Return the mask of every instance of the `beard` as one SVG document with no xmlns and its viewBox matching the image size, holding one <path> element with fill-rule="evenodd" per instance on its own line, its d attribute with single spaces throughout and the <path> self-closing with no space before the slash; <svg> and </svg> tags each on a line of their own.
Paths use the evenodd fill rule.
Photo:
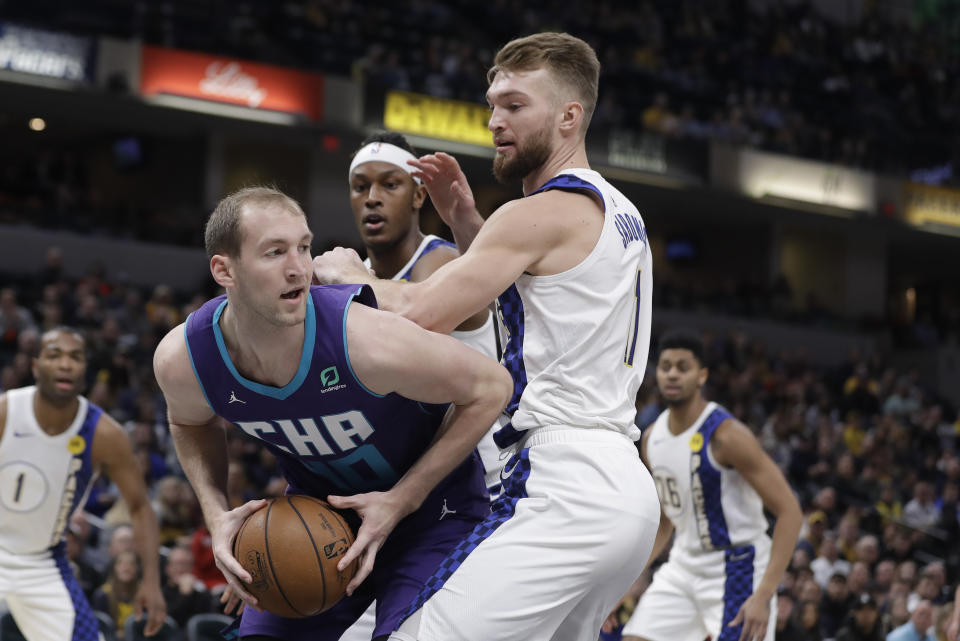
<svg viewBox="0 0 960 641">
<path fill-rule="evenodd" d="M 493 168 L 493 173 L 498 182 L 505 184 L 519 181 L 546 163 L 551 152 L 547 128 L 543 128 L 532 135 L 527 143 L 522 147 L 516 144 L 514 158 L 510 161 L 505 154 L 497 154 L 494 159 Z"/>
</svg>

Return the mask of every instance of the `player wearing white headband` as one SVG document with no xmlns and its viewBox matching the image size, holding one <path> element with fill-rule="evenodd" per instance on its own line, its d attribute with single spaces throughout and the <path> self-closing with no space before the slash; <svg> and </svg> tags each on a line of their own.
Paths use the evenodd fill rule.
<svg viewBox="0 0 960 641">
<path fill-rule="evenodd" d="M 401 134 L 389 132 L 370 135 L 361 145 L 354 157 L 349 170 L 350 200 L 356 225 L 368 254 L 365 264 L 375 272 L 379 278 L 417 282 L 425 279 L 443 265 L 460 255 L 455 245 L 434 235 L 426 235 L 421 231 L 419 216 L 427 195 L 426 188 L 410 172 L 415 170 L 406 161 L 416 159 L 415 151 Z M 460 325 L 451 335 L 469 346 L 494 359 L 499 358 L 492 313 L 486 308 Z M 500 449 L 493 443 L 492 432 L 500 427 L 495 425 L 478 446 L 486 474 L 486 483 L 493 496 L 500 492 Z M 370 641 L 375 622 L 373 604 L 356 623 L 341 636 L 340 641 Z M 447 510 L 456 511 L 456 506 L 448 505 Z M 439 514 L 438 518 L 443 519 L 447 514 Z"/>
</svg>

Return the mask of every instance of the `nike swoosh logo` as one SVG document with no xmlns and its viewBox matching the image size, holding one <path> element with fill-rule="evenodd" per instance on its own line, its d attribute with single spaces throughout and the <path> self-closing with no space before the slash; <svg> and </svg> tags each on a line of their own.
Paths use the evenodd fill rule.
<svg viewBox="0 0 960 641">
<path fill-rule="evenodd" d="M 25 437 L 29 437 L 33 435 L 32 433 L 21 433 L 14 431 L 13 434 L 14 437 L 18 437 L 20 438 Z"/>
</svg>

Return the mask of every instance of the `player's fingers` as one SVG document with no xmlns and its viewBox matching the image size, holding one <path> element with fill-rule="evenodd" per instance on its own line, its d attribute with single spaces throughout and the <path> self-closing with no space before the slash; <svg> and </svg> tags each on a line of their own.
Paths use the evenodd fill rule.
<svg viewBox="0 0 960 641">
<path fill-rule="evenodd" d="M 376 554 L 376 550 L 372 548 L 367 550 L 363 556 L 361 565 L 356 574 L 349 584 L 346 591 L 348 595 L 352 595 L 354 591 L 365 579 L 369 575 L 373 568 Z"/>
<path fill-rule="evenodd" d="M 360 495 L 346 496 L 328 495 L 327 500 L 333 507 L 340 509 L 354 509 L 362 504 L 358 497 Z"/>
<path fill-rule="evenodd" d="M 239 581 L 235 577 L 231 577 L 227 579 L 234 591 L 234 595 L 246 604 L 250 605 L 252 607 L 256 607 L 258 602 L 256 598 L 251 594 L 245 591 L 240 585 Z"/>
<path fill-rule="evenodd" d="M 343 572 L 354 560 L 362 555 L 368 545 L 369 537 L 366 530 L 361 525 L 361 527 L 354 542 L 349 548 L 337 565 L 337 570 Z"/>
<path fill-rule="evenodd" d="M 241 581 L 245 583 L 252 583 L 252 577 L 232 555 L 226 554 L 216 555 L 215 558 L 218 567 L 224 575 L 230 585 Z"/>
<path fill-rule="evenodd" d="M 238 604 L 242 607 L 235 613 L 239 615 L 242 611 L 243 602 L 233 593 L 232 588 L 228 597 L 226 590 L 221 598 L 221 602 L 225 602 L 224 611 L 227 614 L 231 614 L 235 608 L 237 608 Z"/>
<path fill-rule="evenodd" d="M 165 612 L 158 608 L 148 610 L 148 619 L 144 631 L 145 636 L 152 636 L 160 630 L 163 624 L 165 617 Z"/>
<path fill-rule="evenodd" d="M 741 607 L 734 619 L 727 625 L 730 627 L 735 627 L 740 624 L 744 617 L 744 611 L 742 607 Z"/>
<path fill-rule="evenodd" d="M 241 522 L 249 516 L 263 507 L 267 504 L 267 501 L 263 499 L 255 499 L 244 504 L 234 510 L 233 516 Z"/>
</svg>

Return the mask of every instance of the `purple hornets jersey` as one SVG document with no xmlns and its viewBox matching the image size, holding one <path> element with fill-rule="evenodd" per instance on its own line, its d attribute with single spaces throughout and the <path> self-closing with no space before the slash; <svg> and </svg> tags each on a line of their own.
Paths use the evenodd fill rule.
<svg viewBox="0 0 960 641">
<path fill-rule="evenodd" d="M 309 494 L 325 500 L 328 494 L 344 495 L 387 490 L 395 484 L 429 446 L 443 420 L 446 405 L 425 405 L 396 394 L 379 395 L 366 388 L 353 373 L 346 347 L 346 317 L 351 302 L 377 307 L 372 288 L 357 285 L 313 286 L 307 301 L 304 344 L 298 369 L 293 379 L 283 387 L 272 387 L 244 378 L 235 367 L 227 351 L 218 322 L 227 304 L 225 296 L 212 299 L 188 317 L 184 328 L 191 363 L 207 401 L 213 411 L 263 443 L 276 457 L 293 492 Z M 406 519 L 398 530 L 423 512 L 425 520 L 436 521 L 442 512 L 444 499 L 458 510 L 451 518 L 482 519 L 489 511 L 481 464 L 475 452 L 436 487 L 417 512 Z"/>
</svg>

